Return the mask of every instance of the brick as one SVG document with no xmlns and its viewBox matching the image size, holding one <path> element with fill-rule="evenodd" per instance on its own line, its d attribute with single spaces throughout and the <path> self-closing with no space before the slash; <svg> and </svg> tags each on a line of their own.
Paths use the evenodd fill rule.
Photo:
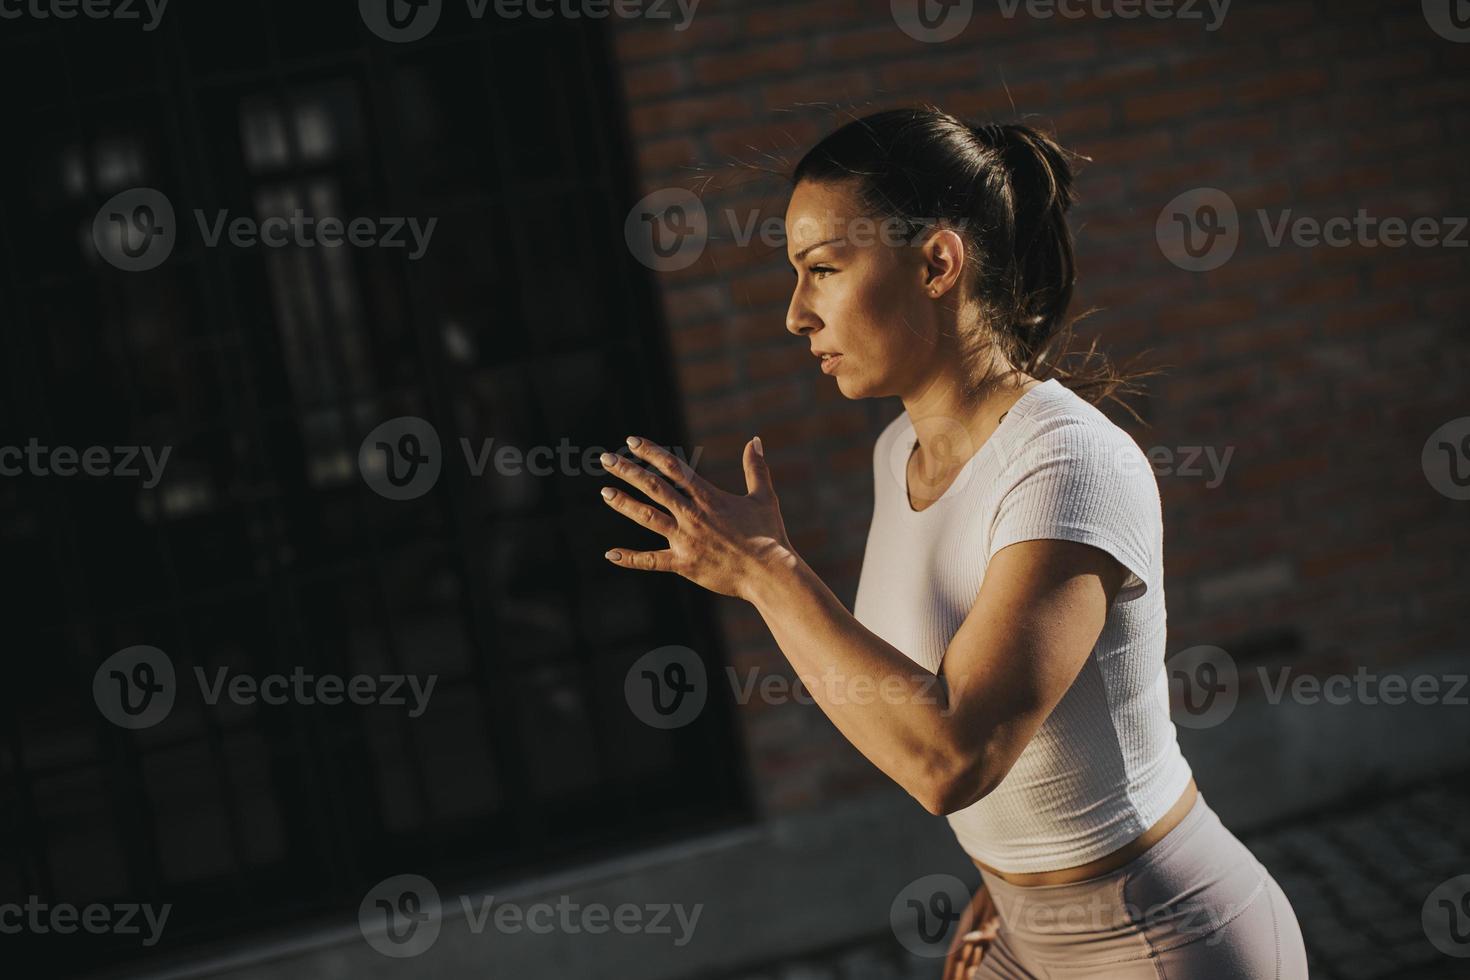
<svg viewBox="0 0 1470 980">
<path fill-rule="evenodd" d="M 677 358 L 682 359 L 709 352 L 724 346 L 724 329 L 720 323 L 713 322 L 692 326 L 675 326 L 670 329 L 671 344 Z"/>
<path fill-rule="evenodd" d="M 1233 102 L 1247 104 L 1274 102 L 1297 98 L 1303 95 L 1326 91 L 1330 84 L 1330 74 L 1322 67 L 1294 67 L 1270 72 L 1254 77 L 1244 79 L 1230 86 L 1229 95 Z"/>
<path fill-rule="evenodd" d="M 666 173 L 671 170 L 692 165 L 699 156 L 696 142 L 687 137 L 677 136 L 665 139 L 638 141 L 636 147 L 640 172 L 647 178 Z"/>
<path fill-rule="evenodd" d="M 1110 139 L 1094 139 L 1079 145 L 1078 149 L 1103 166 L 1114 167 L 1140 160 L 1149 160 L 1170 152 L 1173 147 L 1173 137 L 1165 130 L 1145 130 Z"/>
<path fill-rule="evenodd" d="M 862 58 L 911 56 L 933 46 L 910 37 L 891 23 L 832 34 L 820 40 L 818 46 L 822 64 Z"/>
<path fill-rule="evenodd" d="M 836 119 L 830 128 L 809 117 L 785 115 L 771 119 L 763 119 L 755 123 L 721 127 L 710 130 L 705 139 L 713 152 L 720 157 L 737 157 L 768 166 L 783 174 L 789 173 L 802 154 L 813 145 L 831 128 L 835 128 Z"/>
<path fill-rule="evenodd" d="M 1205 147 L 1234 146 L 1245 144 L 1270 144 L 1277 138 L 1280 128 L 1277 120 L 1271 113 L 1265 113 L 1201 121 L 1186 128 L 1179 141 L 1182 147 L 1193 149 Z"/>
<path fill-rule="evenodd" d="M 695 396 L 732 387 L 736 379 L 734 365 L 727 359 L 717 359 L 684 363 L 679 366 L 678 373 L 682 388 L 686 396 Z"/>
<path fill-rule="evenodd" d="M 807 56 L 808 44 L 805 40 L 796 39 L 754 48 L 744 47 L 737 50 L 699 57 L 694 62 L 695 78 L 703 85 L 723 85 L 751 80 L 761 81 L 773 74 L 789 72 L 801 66 Z"/>
<path fill-rule="evenodd" d="M 1090 71 L 1080 78 L 1060 83 L 1058 87 L 1057 98 L 1063 101 L 1087 101 L 1118 94 L 1127 94 L 1156 87 L 1160 78 L 1160 71 L 1155 64 L 1145 63 L 1104 67 L 1094 71 Z"/>
<path fill-rule="evenodd" d="M 634 106 L 630 114 L 630 125 L 635 136 L 642 137 L 667 134 L 675 130 L 684 130 L 713 123 L 747 119 L 751 116 L 750 104 L 743 96 L 728 93 L 676 98 Z"/>
<path fill-rule="evenodd" d="M 786 110 L 799 103 L 829 101 L 840 101 L 844 104 L 873 92 L 873 86 L 869 74 L 863 70 L 853 70 L 842 73 L 803 77 L 765 86 L 762 92 L 762 100 L 767 110 Z M 871 110 L 864 109 L 859 114 L 864 114 Z"/>
<path fill-rule="evenodd" d="M 1200 112 L 1221 104 L 1223 100 L 1219 86 L 1214 84 L 1159 92 L 1127 99 L 1123 102 L 1123 117 L 1125 122 L 1139 124 L 1164 121 L 1175 118 L 1197 116 Z"/>
<path fill-rule="evenodd" d="M 685 81 L 681 65 L 673 59 L 631 66 L 623 71 L 622 78 L 625 95 L 630 102 L 637 102 L 655 97 L 667 95 L 680 87 Z"/>
<path fill-rule="evenodd" d="M 944 109 L 963 118 L 984 121 L 993 118 L 1009 121 L 1036 110 L 1050 101 L 1051 81 L 1014 83 L 1004 87 L 959 91 L 945 101 Z"/>
<path fill-rule="evenodd" d="M 880 15 L 877 8 L 870 10 L 861 5 L 839 0 L 817 0 L 795 4 L 774 4 L 752 11 L 745 16 L 744 27 L 747 36 L 755 38 L 777 35 L 785 37 L 800 36 L 815 31 L 829 31 L 847 25 L 853 25 L 869 21 L 880 23 L 892 23 L 885 9 Z"/>
<path fill-rule="evenodd" d="M 812 378 L 817 372 L 815 360 L 806 349 L 792 345 L 747 353 L 743 359 L 747 377 L 753 381 L 767 381 L 777 378 L 797 376 Z"/>
</svg>

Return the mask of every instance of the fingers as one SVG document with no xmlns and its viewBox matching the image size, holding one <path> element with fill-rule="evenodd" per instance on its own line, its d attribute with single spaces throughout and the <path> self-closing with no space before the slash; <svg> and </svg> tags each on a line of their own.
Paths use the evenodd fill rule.
<svg viewBox="0 0 1470 980">
<path fill-rule="evenodd" d="M 667 478 L 675 486 L 682 490 L 691 498 L 712 488 L 704 479 L 694 472 L 693 468 L 684 461 L 655 442 L 635 436 L 629 436 L 626 443 L 634 454 L 651 465 Z"/>
<path fill-rule="evenodd" d="M 668 549 L 657 551 L 633 551 L 623 548 L 615 548 L 605 553 L 605 557 L 614 564 L 624 567 L 647 571 L 674 572 L 673 552 Z"/>
<path fill-rule="evenodd" d="M 941 980 L 959 980 L 963 975 L 961 971 L 964 951 L 963 947 L 957 947 L 949 952 L 945 961 Z"/>
<path fill-rule="evenodd" d="M 677 529 L 677 522 L 666 513 L 647 502 L 611 487 L 602 487 L 601 496 L 611 507 L 638 524 L 669 539 Z"/>
<path fill-rule="evenodd" d="M 632 461 L 605 452 L 599 459 L 606 471 L 640 490 L 651 499 L 662 505 L 676 517 L 690 512 L 687 499 L 681 496 L 664 480 L 657 474 L 646 470 Z"/>
</svg>

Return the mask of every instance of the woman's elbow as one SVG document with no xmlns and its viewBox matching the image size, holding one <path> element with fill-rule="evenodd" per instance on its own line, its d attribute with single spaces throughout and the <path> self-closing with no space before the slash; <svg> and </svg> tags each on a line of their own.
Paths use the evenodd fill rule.
<svg viewBox="0 0 1470 980">
<path fill-rule="evenodd" d="M 973 805 L 991 792 L 999 782 L 999 778 L 993 777 L 980 765 L 968 765 L 936 776 L 922 794 L 915 794 L 926 810 L 935 816 L 948 816 Z"/>
</svg>

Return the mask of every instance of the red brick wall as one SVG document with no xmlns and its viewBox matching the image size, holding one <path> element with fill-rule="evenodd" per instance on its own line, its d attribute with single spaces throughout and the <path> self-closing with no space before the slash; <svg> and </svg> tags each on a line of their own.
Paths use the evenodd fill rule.
<svg viewBox="0 0 1470 980">
<path fill-rule="evenodd" d="M 997 3 L 979 2 L 966 32 L 946 44 L 918 43 L 896 27 L 886 3 L 704 1 L 684 32 L 663 21 L 613 20 L 643 190 L 685 186 L 700 192 L 708 209 L 760 206 L 766 216 L 784 214 L 784 196 L 758 195 L 732 160 L 773 163 L 766 154 L 785 154 L 788 163 L 841 118 L 819 102 L 858 113 L 929 100 L 959 115 L 1026 120 L 1086 156 L 1074 218 L 1080 271 L 1075 310 L 1104 306 L 1079 329 L 1119 358 L 1153 347 L 1155 359 L 1175 365 L 1137 405 L 1151 429 L 1113 413 L 1145 448 L 1203 446 L 1234 452 L 1221 485 L 1207 489 L 1204 477 L 1162 472 L 1171 652 L 1198 644 L 1231 645 L 1259 631 L 1298 630 L 1304 665 L 1393 662 L 1464 644 L 1470 505 L 1435 492 L 1420 467 L 1421 447 L 1437 426 L 1470 412 L 1466 324 L 1470 266 L 1464 247 L 1267 247 L 1254 209 L 1316 217 L 1466 215 L 1470 46 L 1438 36 L 1414 2 L 1237 2 L 1216 32 L 1193 20 L 1001 17 Z M 750 434 L 762 434 L 794 544 L 850 606 L 872 504 L 870 457 L 874 435 L 901 405 L 846 402 L 783 325 L 792 281 L 782 253 L 712 241 L 699 263 L 678 272 L 658 273 L 693 442 L 705 447 L 711 477 L 731 489 L 740 484 L 738 451 Z M 816 707 L 751 703 L 741 713 L 764 805 L 772 812 L 800 808 L 874 786 L 884 778 L 839 736 Z M 1226 189 L 1242 213 L 1241 247 L 1225 266 L 1200 274 L 1175 267 L 1158 247 L 1154 223 L 1171 197 L 1201 185 Z M 735 666 L 787 673 L 783 657 L 751 608 L 723 602 Z"/>
</svg>

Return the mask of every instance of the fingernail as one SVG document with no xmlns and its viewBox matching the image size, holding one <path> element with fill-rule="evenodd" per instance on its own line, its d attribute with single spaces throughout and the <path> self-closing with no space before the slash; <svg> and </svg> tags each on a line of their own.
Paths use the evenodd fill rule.
<svg viewBox="0 0 1470 980">
<path fill-rule="evenodd" d="M 600 490 L 601 496 L 606 500 L 611 500 L 615 492 L 613 488 L 605 487 Z"/>
<path fill-rule="evenodd" d="M 753 441 L 755 450 L 758 455 L 763 456 L 763 448 L 761 440 L 759 436 L 755 436 Z"/>
<path fill-rule="evenodd" d="M 634 436 L 628 436 L 626 442 L 630 448 L 636 449 L 641 443 L 641 438 Z"/>
<path fill-rule="evenodd" d="M 615 561 L 621 558 L 620 552 L 616 550 L 610 550 L 605 553 L 605 558 Z"/>
<path fill-rule="evenodd" d="M 605 468 L 613 465 L 616 461 L 617 457 L 613 453 L 603 452 L 599 458 L 600 461 Z"/>
</svg>

